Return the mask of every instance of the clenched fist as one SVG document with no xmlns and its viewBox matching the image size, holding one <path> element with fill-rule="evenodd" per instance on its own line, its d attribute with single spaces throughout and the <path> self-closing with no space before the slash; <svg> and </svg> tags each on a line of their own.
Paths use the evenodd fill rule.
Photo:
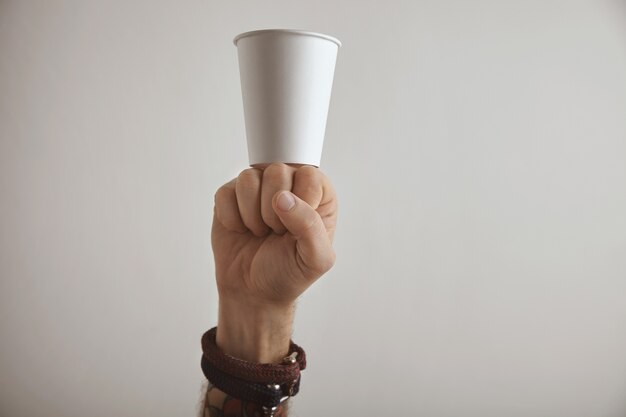
<svg viewBox="0 0 626 417">
<path fill-rule="evenodd" d="M 275 163 L 263 168 L 250 168 L 241 172 L 239 176 L 221 187 L 216 193 L 212 233 L 212 245 L 215 259 L 217 284 L 220 301 L 217 342 L 229 354 L 249 360 L 270 362 L 280 360 L 280 355 L 288 349 L 294 302 L 313 282 L 333 266 L 335 255 L 332 244 L 337 218 L 337 202 L 335 192 L 329 180 L 318 168 Z"/>
</svg>

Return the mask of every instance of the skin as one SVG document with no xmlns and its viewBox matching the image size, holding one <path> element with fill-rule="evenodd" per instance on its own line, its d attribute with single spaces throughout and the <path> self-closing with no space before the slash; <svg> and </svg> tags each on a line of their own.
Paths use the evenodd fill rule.
<svg viewBox="0 0 626 417">
<path fill-rule="evenodd" d="M 225 353 L 251 362 L 280 363 L 287 354 L 292 331 L 296 299 L 311 285 L 334 265 L 335 255 L 332 245 L 336 225 L 338 205 L 335 191 L 329 179 L 318 167 L 276 163 L 265 166 L 246 169 L 216 191 L 211 239 L 215 262 L 219 304 L 217 344 Z M 227 396 L 214 387 L 208 388 L 205 404 L 205 416 L 233 416 L 256 415 L 242 411 L 251 405 L 239 402 L 239 408 L 233 405 L 237 400 Z M 277 415 L 287 415 L 284 406 Z M 239 411 L 228 412 L 228 408 Z"/>
</svg>

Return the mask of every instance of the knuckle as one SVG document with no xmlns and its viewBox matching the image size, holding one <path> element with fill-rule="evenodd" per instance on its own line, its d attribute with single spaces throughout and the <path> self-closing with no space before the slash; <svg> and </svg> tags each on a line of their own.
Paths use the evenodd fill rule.
<svg viewBox="0 0 626 417">
<path fill-rule="evenodd" d="M 215 203 L 219 205 L 222 202 L 229 197 L 231 191 L 226 185 L 222 185 L 224 186 L 219 187 L 215 193 L 214 195 L 214 199 Z"/>
<path fill-rule="evenodd" d="M 304 166 L 298 170 L 295 174 L 295 181 L 299 187 L 305 188 L 307 189 L 317 187 L 321 184 L 321 175 L 317 168 L 312 167 L 308 166 Z"/>
<path fill-rule="evenodd" d="M 297 170 L 294 176 L 294 192 L 301 198 L 302 198 L 314 208 L 317 209 L 323 197 L 324 191 L 324 178 L 323 174 L 318 168 L 311 166 L 303 166 Z"/>
<path fill-rule="evenodd" d="M 237 187 L 240 187 L 248 189 L 253 189 L 258 187 L 260 183 L 260 177 L 261 171 L 255 168 L 250 168 L 245 170 L 240 173 L 237 179 Z"/>
<path fill-rule="evenodd" d="M 299 178 L 311 180 L 316 180 L 320 177 L 321 173 L 319 169 L 319 168 L 313 166 L 307 165 L 305 165 L 301 167 L 296 171 L 296 174 Z"/>
<path fill-rule="evenodd" d="M 270 180 L 283 178 L 288 172 L 289 167 L 283 163 L 271 163 L 263 172 L 263 176 Z"/>
</svg>

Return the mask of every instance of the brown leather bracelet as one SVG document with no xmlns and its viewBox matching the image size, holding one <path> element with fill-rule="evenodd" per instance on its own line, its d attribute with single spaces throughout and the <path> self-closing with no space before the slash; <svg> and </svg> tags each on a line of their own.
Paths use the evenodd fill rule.
<svg viewBox="0 0 626 417">
<path fill-rule="evenodd" d="M 223 352 L 216 344 L 216 326 L 206 332 L 202 337 L 203 360 L 202 369 L 209 380 L 226 393 L 235 397 L 243 395 L 250 398 L 239 398 L 257 403 L 259 398 L 267 399 L 267 404 L 260 404 L 274 409 L 279 398 L 281 403 L 287 398 L 294 395 L 298 392 L 300 380 L 300 371 L 306 369 L 306 355 L 302 348 L 291 341 L 288 353 L 281 364 L 254 363 L 233 357 Z"/>
<path fill-rule="evenodd" d="M 282 402 L 298 393 L 300 380 L 292 387 L 288 389 L 286 386 L 253 382 L 243 380 L 224 373 L 215 367 L 210 365 L 204 356 L 202 356 L 201 365 L 204 374 L 213 386 L 232 397 L 238 400 L 256 404 L 266 409 L 276 409 Z"/>
<path fill-rule="evenodd" d="M 238 378 L 254 382 L 268 383 L 283 383 L 294 381 L 299 377 L 300 371 L 306 369 L 306 355 L 302 348 L 291 341 L 287 357 L 283 359 L 283 363 L 279 364 L 257 363 L 249 362 L 229 355 L 223 352 L 216 344 L 216 336 L 217 326 L 206 332 L 202 337 L 202 345 L 203 353 L 210 363 L 222 371 Z"/>
</svg>

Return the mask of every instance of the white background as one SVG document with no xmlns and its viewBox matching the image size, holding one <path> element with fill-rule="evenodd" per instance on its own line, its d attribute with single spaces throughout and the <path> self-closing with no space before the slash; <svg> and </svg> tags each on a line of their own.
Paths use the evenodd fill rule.
<svg viewBox="0 0 626 417">
<path fill-rule="evenodd" d="M 201 334 L 216 322 L 216 296 L 209 236 L 214 190 L 248 166 L 234 35 L 247 30 L 276 27 L 315 30 L 341 39 L 322 166 L 339 191 L 340 215 L 336 237 L 337 265 L 299 301 L 294 338 L 310 354 L 301 393 L 294 403 L 294 416 L 557 417 L 623 417 L 626 412 L 626 6 L 623 1 L 258 1 L 116 2 L 0 1 L 0 415 L 4 417 L 193 416 L 203 380 L 199 365 Z"/>
</svg>

